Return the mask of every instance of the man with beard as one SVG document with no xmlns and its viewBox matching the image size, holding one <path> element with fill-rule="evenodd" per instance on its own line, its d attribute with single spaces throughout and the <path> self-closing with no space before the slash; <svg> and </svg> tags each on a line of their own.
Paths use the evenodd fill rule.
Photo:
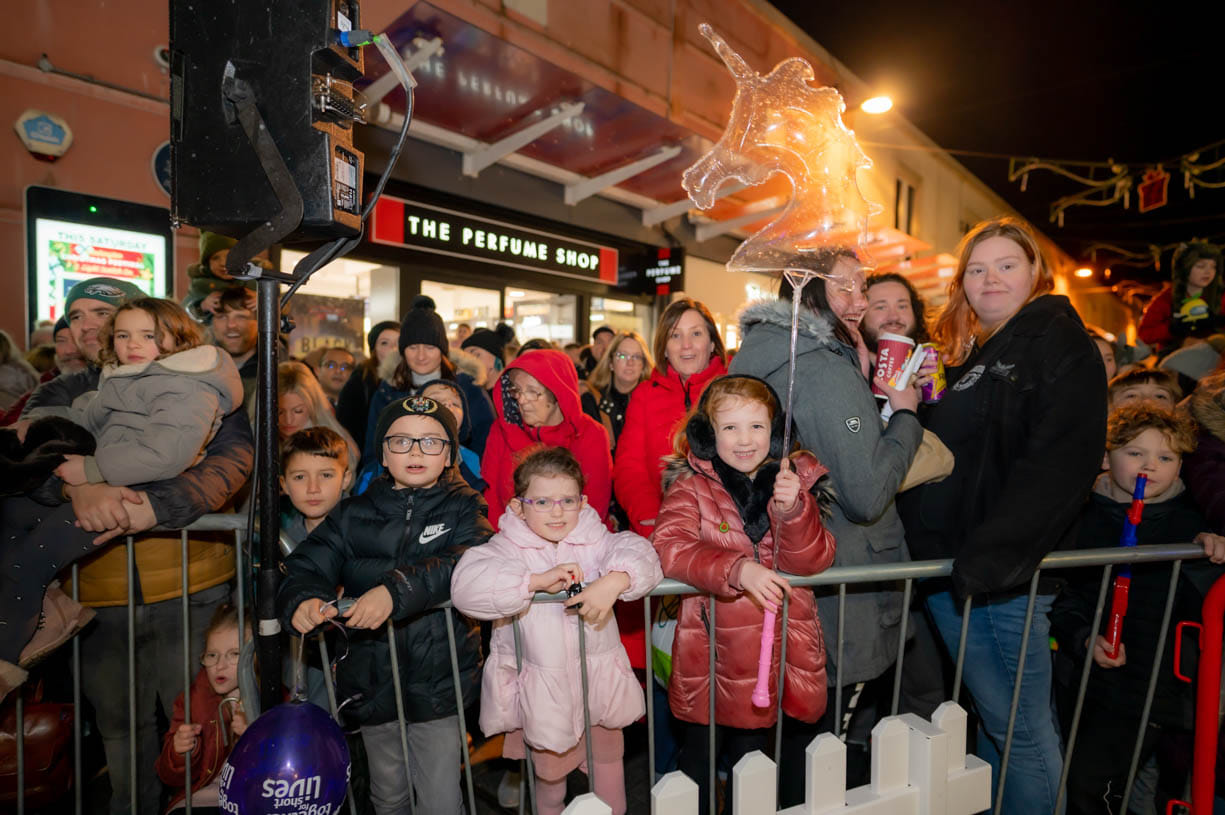
<svg viewBox="0 0 1225 815">
<path fill-rule="evenodd" d="M 877 341 L 880 334 L 889 333 L 910 337 L 917 344 L 929 341 L 926 305 L 911 282 L 901 275 L 893 272 L 883 272 L 869 276 L 866 281 L 866 296 L 868 303 L 860 329 L 875 366 Z M 899 710 L 929 717 L 948 694 L 944 659 L 921 603 L 914 604 L 909 627 L 913 637 L 905 654 Z M 889 689 L 876 689 L 880 694 L 876 698 L 883 701 Z M 883 674 L 891 680 L 894 672 L 890 670 Z"/>
<path fill-rule="evenodd" d="M 256 353 L 258 330 L 255 294 L 246 288 L 235 286 L 222 291 L 212 323 L 212 328 L 215 344 L 230 354 L 239 371 L 243 383 L 244 403 L 248 416 L 253 424 L 255 409 L 255 391 L 258 369 L 258 359 Z"/>
<path fill-rule="evenodd" d="M 878 337 L 883 333 L 891 333 L 909 337 L 918 344 L 929 341 L 926 306 L 911 282 L 900 274 L 889 272 L 870 275 L 866 280 L 868 306 L 860 327 L 874 364 Z"/>
</svg>

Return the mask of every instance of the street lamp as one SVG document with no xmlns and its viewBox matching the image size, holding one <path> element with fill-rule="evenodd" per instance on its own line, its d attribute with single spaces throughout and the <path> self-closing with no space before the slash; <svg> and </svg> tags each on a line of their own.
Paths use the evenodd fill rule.
<svg viewBox="0 0 1225 815">
<path fill-rule="evenodd" d="M 869 114 L 882 114 L 890 110 L 893 105 L 892 99 L 886 95 L 872 97 L 865 100 L 860 104 L 860 109 Z"/>
</svg>

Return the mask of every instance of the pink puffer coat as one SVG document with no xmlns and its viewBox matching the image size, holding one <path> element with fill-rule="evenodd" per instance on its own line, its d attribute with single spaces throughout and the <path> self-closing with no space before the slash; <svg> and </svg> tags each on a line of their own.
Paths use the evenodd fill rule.
<svg viewBox="0 0 1225 815">
<path fill-rule="evenodd" d="M 649 541 L 633 533 L 609 533 L 595 510 L 584 505 L 576 528 L 557 545 L 538 537 L 509 507 L 499 521 L 499 532 L 486 543 L 465 551 L 452 575 L 452 602 L 461 612 L 475 618 L 496 620 L 482 682 L 480 726 L 487 736 L 523 728 L 525 740 L 532 748 L 563 752 L 576 745 L 584 730 L 577 616 L 558 603 L 529 604 L 533 594 L 528 589 L 531 576 L 567 562 L 579 563 L 586 584 L 613 571 L 626 572 L 631 584 L 619 599 L 634 600 L 643 597 L 663 579 L 659 561 Z M 591 724 L 613 729 L 626 727 L 644 714 L 644 696 L 620 641 L 615 618 L 598 627 L 586 626 L 586 650 Z M 519 617 L 522 653 L 522 672 L 517 668 L 511 617 Z"/>
</svg>

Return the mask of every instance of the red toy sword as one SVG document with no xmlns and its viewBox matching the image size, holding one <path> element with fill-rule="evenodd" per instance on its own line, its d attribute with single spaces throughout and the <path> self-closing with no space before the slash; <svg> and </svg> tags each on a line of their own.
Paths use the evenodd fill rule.
<svg viewBox="0 0 1225 815">
<path fill-rule="evenodd" d="M 1130 564 L 1122 564 L 1118 568 L 1113 584 L 1113 593 L 1110 616 L 1106 636 L 1109 646 L 1107 656 L 1111 659 L 1117 659 L 1122 625 L 1127 611 L 1131 576 Z M 1134 548 L 1137 544 L 1137 529 L 1142 517 L 1147 476 L 1139 473 L 1136 478 L 1132 502 L 1126 514 L 1120 540 L 1120 546 Z"/>
</svg>

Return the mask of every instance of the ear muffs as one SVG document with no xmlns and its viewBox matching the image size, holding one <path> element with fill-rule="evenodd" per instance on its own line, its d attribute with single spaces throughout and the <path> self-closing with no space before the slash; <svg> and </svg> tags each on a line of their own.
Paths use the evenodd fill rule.
<svg viewBox="0 0 1225 815">
<path fill-rule="evenodd" d="M 715 429 L 706 415 L 707 404 L 711 391 L 709 384 L 699 400 L 698 408 L 689 419 L 685 430 L 690 449 L 698 459 L 713 460 L 716 456 Z M 784 417 L 781 402 L 773 388 L 766 382 L 757 377 L 742 375 L 727 375 L 711 382 L 711 386 L 720 379 L 754 379 L 766 385 L 774 402 L 774 417 L 771 427 L 771 443 L 769 453 L 770 459 L 779 460 L 784 457 L 783 440 L 786 417 Z"/>
<path fill-rule="evenodd" d="M 694 412 L 686 426 L 686 434 L 690 450 L 698 459 L 709 461 L 716 457 L 716 444 L 714 428 L 704 411 L 705 404 L 704 398 L 699 410 Z"/>
</svg>

